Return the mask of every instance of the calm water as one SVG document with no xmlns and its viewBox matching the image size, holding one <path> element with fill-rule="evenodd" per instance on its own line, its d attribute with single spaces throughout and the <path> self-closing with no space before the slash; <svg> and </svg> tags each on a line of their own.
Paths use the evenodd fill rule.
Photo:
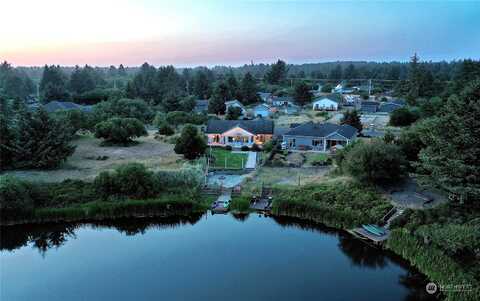
<svg viewBox="0 0 480 301">
<path fill-rule="evenodd" d="M 1 279 L 1 300 L 248 300 L 417 300 L 424 297 L 425 279 L 409 268 L 405 263 L 389 254 L 370 247 L 342 232 L 298 222 L 297 220 L 268 218 L 255 214 L 245 217 L 209 214 L 188 219 L 147 219 L 118 221 L 114 223 L 28 226 L 5 227 L 1 229 L 0 275 Z"/>
</svg>

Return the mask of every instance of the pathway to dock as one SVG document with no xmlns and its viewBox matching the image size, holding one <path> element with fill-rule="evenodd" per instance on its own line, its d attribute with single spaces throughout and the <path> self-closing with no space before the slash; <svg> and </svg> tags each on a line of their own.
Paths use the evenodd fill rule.
<svg viewBox="0 0 480 301">
<path fill-rule="evenodd" d="M 245 169 L 252 169 L 252 170 L 256 168 L 257 156 L 257 152 L 249 151 L 247 161 L 245 165 Z"/>
<path fill-rule="evenodd" d="M 228 190 L 223 192 L 218 196 L 217 200 L 212 204 L 213 207 L 213 204 L 224 204 L 229 201 L 231 201 L 231 190 Z M 227 212 L 228 210 L 228 208 L 226 208 L 222 205 L 221 205 L 212 209 L 212 211 L 217 212 Z"/>
</svg>

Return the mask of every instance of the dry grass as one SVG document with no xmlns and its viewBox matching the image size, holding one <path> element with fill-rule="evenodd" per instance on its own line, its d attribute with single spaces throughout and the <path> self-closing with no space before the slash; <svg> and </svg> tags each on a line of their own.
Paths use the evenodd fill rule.
<svg viewBox="0 0 480 301">
<path fill-rule="evenodd" d="M 287 185 L 304 185 L 314 183 L 333 181 L 338 181 L 339 177 L 333 178 L 326 176 L 330 170 L 330 167 L 314 168 L 300 168 L 278 167 L 266 167 L 264 166 L 246 178 L 244 185 L 242 185 L 244 191 L 251 192 L 260 190 L 262 185 L 270 186 L 274 186 L 278 185 L 282 186 Z"/>
<path fill-rule="evenodd" d="M 80 179 L 90 181 L 102 171 L 111 170 L 122 164 L 133 162 L 143 163 L 154 171 L 165 169 L 176 169 L 182 166 L 184 162 L 181 155 L 174 154 L 173 145 L 155 140 L 154 135 L 155 131 L 149 131 L 149 135 L 138 139 L 139 144 L 128 147 L 115 146 L 101 147 L 100 144 L 101 140 L 95 138 L 91 135 L 83 135 L 72 142 L 77 146 L 75 152 L 60 168 L 53 170 L 33 170 L 11 171 L 4 173 L 35 181 L 56 182 L 62 181 L 66 179 Z M 105 160 L 98 160 L 96 159 L 103 156 L 109 157 Z"/>
</svg>

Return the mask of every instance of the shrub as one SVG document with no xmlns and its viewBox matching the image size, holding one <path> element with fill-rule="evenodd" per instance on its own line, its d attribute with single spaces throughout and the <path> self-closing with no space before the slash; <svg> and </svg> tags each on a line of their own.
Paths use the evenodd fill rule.
<svg viewBox="0 0 480 301">
<path fill-rule="evenodd" d="M 230 145 L 226 145 L 228 146 L 225 146 L 225 150 L 230 151 L 232 150 L 232 147 Z"/>
<path fill-rule="evenodd" d="M 241 151 L 249 151 L 250 150 L 249 147 L 244 145 L 244 146 L 241 147 Z"/>
<path fill-rule="evenodd" d="M 162 135 L 169 136 L 173 135 L 174 134 L 174 130 L 168 124 L 164 123 L 159 128 L 158 133 Z"/>
<path fill-rule="evenodd" d="M 98 123 L 95 127 L 95 138 L 102 138 L 109 142 L 113 143 L 126 144 L 131 141 L 132 138 L 143 136 L 147 136 L 147 132 L 142 122 L 137 119 L 133 118 L 119 118 L 115 117 L 103 122 Z"/>
<path fill-rule="evenodd" d="M 181 135 L 177 140 L 174 150 L 177 154 L 183 154 L 185 158 L 191 160 L 197 158 L 204 153 L 206 148 L 206 144 L 204 138 L 198 132 L 196 127 L 192 125 L 186 125 L 183 129 Z"/>
<path fill-rule="evenodd" d="M 4 210 L 7 212 L 28 210 L 33 208 L 34 204 L 31 194 L 32 187 L 31 184 L 13 177 L 7 176 L 2 176 L 0 179 L 0 210 Z"/>
<path fill-rule="evenodd" d="M 347 153 L 342 163 L 342 169 L 346 171 L 358 180 L 368 182 L 375 184 L 384 184 L 401 179 L 406 173 L 406 163 L 407 163 L 403 154 L 398 146 L 391 144 L 386 144 L 381 140 L 377 140 L 372 143 L 356 143 L 354 147 Z"/>
<path fill-rule="evenodd" d="M 152 111 L 148 105 L 144 100 L 138 99 L 120 99 L 118 100 L 113 100 L 101 102 L 95 105 L 93 109 L 93 113 L 97 122 L 105 121 L 109 119 L 114 117 L 125 118 L 135 118 L 143 122 L 151 122 L 154 116 Z"/>
<path fill-rule="evenodd" d="M 148 170 L 143 164 L 137 163 L 129 163 L 119 167 L 113 172 L 103 172 L 94 179 L 94 186 L 97 192 L 104 198 L 112 196 L 122 196 L 134 198 L 145 198 L 155 196 L 158 192 L 156 189 L 154 173 Z"/>
<path fill-rule="evenodd" d="M 158 188 L 162 190 L 173 191 L 185 191 L 185 189 L 190 189 L 194 190 L 199 189 L 203 182 L 203 174 L 201 170 L 202 169 L 192 168 L 176 171 L 160 171 L 155 174 L 155 184 Z"/>
<path fill-rule="evenodd" d="M 260 146 L 254 143 L 252 146 L 251 150 L 257 152 L 261 151 L 261 148 L 259 147 Z"/>
<path fill-rule="evenodd" d="M 273 150 L 274 146 L 273 140 L 271 140 L 267 142 L 263 145 L 263 150 L 266 152 L 271 152 Z"/>
<path fill-rule="evenodd" d="M 411 124 L 416 121 L 419 117 L 419 114 L 416 112 L 404 107 L 405 108 L 400 108 L 393 111 L 390 115 L 390 125 L 395 126 L 407 126 Z"/>
</svg>

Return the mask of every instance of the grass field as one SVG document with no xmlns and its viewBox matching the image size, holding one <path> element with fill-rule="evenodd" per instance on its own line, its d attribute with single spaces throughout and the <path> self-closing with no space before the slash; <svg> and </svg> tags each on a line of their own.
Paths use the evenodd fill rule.
<svg viewBox="0 0 480 301">
<path fill-rule="evenodd" d="M 13 175 L 30 181 L 59 182 L 69 178 L 90 181 L 102 171 L 108 170 L 112 170 L 120 165 L 131 162 L 137 162 L 142 163 L 154 171 L 165 169 L 177 169 L 181 167 L 185 161 L 180 154 L 178 155 L 173 151 L 174 145 L 158 141 L 154 139 L 154 131 L 149 131 L 149 135 L 136 139 L 139 143 L 130 147 L 114 146 L 104 147 L 100 146 L 101 140 L 95 138 L 89 134 L 80 136 L 72 142 L 77 147 L 74 153 L 59 169 L 47 170 L 22 170 L 10 171 L 3 173 Z"/>
<path fill-rule="evenodd" d="M 214 148 L 207 150 L 207 152 L 211 152 L 212 156 L 215 158 L 215 162 L 212 167 L 214 168 L 231 169 L 242 169 L 247 160 L 247 153 L 240 153 L 234 152 L 219 148 Z"/>
</svg>

